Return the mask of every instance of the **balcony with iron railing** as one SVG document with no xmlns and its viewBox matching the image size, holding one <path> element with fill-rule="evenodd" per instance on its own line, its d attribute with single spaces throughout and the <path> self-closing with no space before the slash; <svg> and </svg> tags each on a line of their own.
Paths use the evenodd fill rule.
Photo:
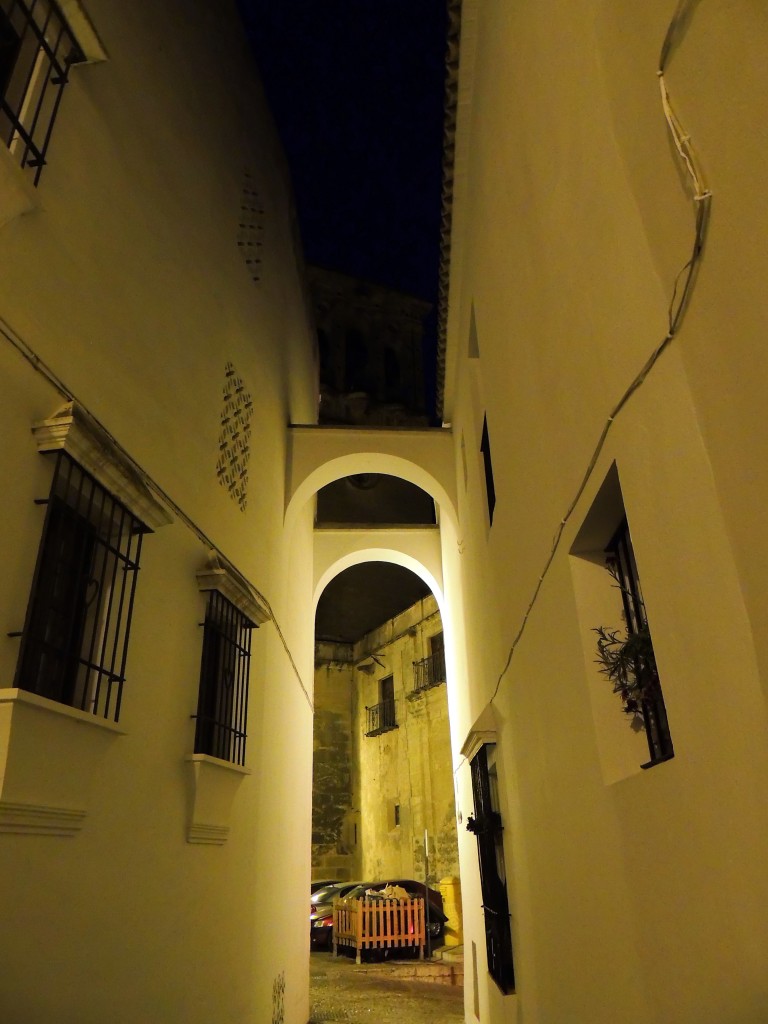
<svg viewBox="0 0 768 1024">
<path fill-rule="evenodd" d="M 414 684 L 408 699 L 414 699 L 423 692 L 444 682 L 446 677 L 445 666 L 445 651 L 441 649 L 418 661 L 413 662 L 414 676 Z"/>
<path fill-rule="evenodd" d="M 389 699 L 370 707 L 366 707 L 367 725 L 365 735 L 369 738 L 397 728 L 394 699 Z"/>
</svg>

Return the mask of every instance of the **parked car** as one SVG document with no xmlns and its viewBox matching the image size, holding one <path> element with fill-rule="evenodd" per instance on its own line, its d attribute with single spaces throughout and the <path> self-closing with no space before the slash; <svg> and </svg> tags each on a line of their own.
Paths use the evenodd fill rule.
<svg viewBox="0 0 768 1024">
<path fill-rule="evenodd" d="M 312 895 L 313 894 L 322 887 L 335 884 L 338 884 L 339 880 L 333 879 L 328 880 L 324 880 L 316 881 L 311 882 L 311 887 L 310 891 Z"/>
<path fill-rule="evenodd" d="M 444 929 L 447 918 L 443 910 L 443 901 L 442 894 L 437 890 L 431 888 L 427 889 L 424 883 L 411 879 L 389 879 L 380 881 L 361 883 L 346 892 L 343 899 L 356 899 L 363 898 L 369 890 L 380 891 L 389 885 L 402 887 L 411 897 L 424 898 L 427 893 L 428 906 L 425 910 L 429 920 L 427 930 L 430 946 L 441 944 L 444 934 Z"/>
<path fill-rule="evenodd" d="M 336 882 L 323 885 L 310 895 L 310 947 L 328 949 L 332 946 L 333 926 L 333 905 L 335 900 L 342 898 L 360 883 L 354 882 Z"/>
</svg>

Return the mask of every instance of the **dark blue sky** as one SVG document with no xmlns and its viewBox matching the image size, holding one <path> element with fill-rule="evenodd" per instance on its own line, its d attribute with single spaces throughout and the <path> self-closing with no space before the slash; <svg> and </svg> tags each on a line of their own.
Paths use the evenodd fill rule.
<svg viewBox="0 0 768 1024">
<path fill-rule="evenodd" d="M 239 0 L 251 41 L 290 164 L 307 261 L 400 289 L 435 303 L 439 250 L 446 0 Z"/>
</svg>

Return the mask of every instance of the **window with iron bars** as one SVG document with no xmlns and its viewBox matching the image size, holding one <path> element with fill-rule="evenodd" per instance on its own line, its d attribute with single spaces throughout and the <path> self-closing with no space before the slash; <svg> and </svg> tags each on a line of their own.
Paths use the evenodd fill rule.
<svg viewBox="0 0 768 1024">
<path fill-rule="evenodd" d="M 58 452 L 48 505 L 22 638 L 14 686 L 116 722 L 120 715 L 131 622 L 143 535 L 152 532 L 64 452 Z"/>
<path fill-rule="evenodd" d="M 648 767 L 675 756 L 645 608 L 636 561 L 626 518 L 624 518 L 606 549 L 606 561 L 620 591 L 627 634 L 639 640 L 634 673 L 636 679 L 642 680 L 642 696 L 639 701 L 639 713 L 645 729 L 649 749 L 650 761 L 642 767 Z"/>
<path fill-rule="evenodd" d="M 409 698 L 417 697 L 423 691 L 444 683 L 446 678 L 444 640 L 443 633 L 439 632 L 430 638 L 431 654 L 413 663 L 414 675 L 414 684 Z"/>
<path fill-rule="evenodd" d="M 378 704 L 366 708 L 366 736 L 372 737 L 397 728 L 396 715 L 396 707 L 394 693 L 394 681 L 393 676 L 383 677 L 379 682 L 379 692 L 380 700 Z"/>
<path fill-rule="evenodd" d="M 52 131 L 71 66 L 84 60 L 84 56 L 54 0 L 0 0 L 0 129 L 4 143 L 22 167 L 30 169 L 36 186 L 45 163 Z"/>
<path fill-rule="evenodd" d="M 488 971 L 504 994 L 514 991 L 515 983 L 510 921 L 503 848 L 503 827 L 499 807 L 495 744 L 483 744 L 470 762 L 475 815 L 467 819 L 467 829 L 475 835 L 477 840 L 486 940 Z"/>
<path fill-rule="evenodd" d="M 245 765 L 248 693 L 252 630 L 255 624 L 219 592 L 214 590 L 208 592 L 204 629 L 200 682 L 196 719 L 195 752 L 205 754 L 240 765 Z"/>
</svg>

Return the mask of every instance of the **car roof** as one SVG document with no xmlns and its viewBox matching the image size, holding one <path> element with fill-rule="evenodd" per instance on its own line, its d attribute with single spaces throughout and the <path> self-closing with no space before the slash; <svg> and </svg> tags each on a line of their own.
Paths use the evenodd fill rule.
<svg viewBox="0 0 768 1024">
<path fill-rule="evenodd" d="M 361 883 L 353 881 L 348 882 L 340 882 L 330 883 L 321 887 L 311 894 L 311 902 L 317 904 L 330 902 L 334 897 L 344 895 Z"/>
</svg>

